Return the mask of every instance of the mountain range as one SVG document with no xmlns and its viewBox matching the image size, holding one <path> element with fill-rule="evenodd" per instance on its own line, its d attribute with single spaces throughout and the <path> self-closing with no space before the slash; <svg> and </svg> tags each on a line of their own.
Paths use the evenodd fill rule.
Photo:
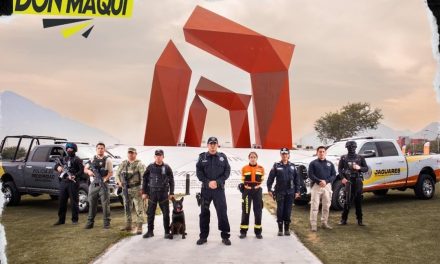
<svg viewBox="0 0 440 264">
<path fill-rule="evenodd" d="M 65 138 L 72 141 L 91 142 L 89 143 L 104 142 L 110 144 L 115 143 L 119 143 L 118 139 L 96 128 L 84 124 L 61 115 L 54 111 L 39 105 L 22 96 L 10 91 L 5 91 L 0 93 L 0 139 L 7 135 L 28 135 L 51 136 Z"/>
</svg>

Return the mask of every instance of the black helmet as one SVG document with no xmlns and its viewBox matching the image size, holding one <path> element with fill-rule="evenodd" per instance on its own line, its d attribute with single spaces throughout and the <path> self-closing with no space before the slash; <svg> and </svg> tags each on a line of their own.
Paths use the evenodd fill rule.
<svg viewBox="0 0 440 264">
<path fill-rule="evenodd" d="M 77 145 L 74 143 L 67 143 L 66 146 L 66 151 L 69 147 L 70 148 L 74 150 L 74 152 L 77 152 L 78 148 L 77 150 Z"/>
<path fill-rule="evenodd" d="M 346 148 L 357 148 L 357 144 L 356 141 L 347 141 L 345 145 Z"/>
</svg>

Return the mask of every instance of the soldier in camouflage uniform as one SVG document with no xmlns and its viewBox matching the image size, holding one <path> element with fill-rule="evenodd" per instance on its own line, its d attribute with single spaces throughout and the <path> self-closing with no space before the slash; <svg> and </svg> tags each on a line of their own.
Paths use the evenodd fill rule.
<svg viewBox="0 0 440 264">
<path fill-rule="evenodd" d="M 131 214 L 133 207 L 133 202 L 135 206 L 136 220 L 136 230 L 133 232 L 136 234 L 142 234 L 143 214 L 143 204 L 141 188 L 142 184 L 142 176 L 145 170 L 145 165 L 141 161 L 136 159 L 137 153 L 135 148 L 128 148 L 128 159 L 123 161 L 119 167 L 116 173 L 116 181 L 118 186 L 122 188 L 122 177 L 126 176 L 128 189 L 128 200 L 127 202 L 124 196 L 124 205 L 128 202 L 130 210 L 131 211 L 127 212 L 127 206 L 124 206 L 125 211 L 125 215 L 126 225 L 120 229 L 122 231 L 132 231 L 132 218 Z"/>
</svg>

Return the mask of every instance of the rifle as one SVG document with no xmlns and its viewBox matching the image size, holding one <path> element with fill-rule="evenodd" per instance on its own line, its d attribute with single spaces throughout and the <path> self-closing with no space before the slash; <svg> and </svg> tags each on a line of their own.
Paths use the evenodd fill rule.
<svg viewBox="0 0 440 264">
<path fill-rule="evenodd" d="M 351 199 L 352 195 L 351 190 L 351 184 L 352 184 L 350 179 L 348 179 L 345 185 L 345 200 L 344 209 L 349 210 L 351 205 Z"/>
<path fill-rule="evenodd" d="M 75 175 L 74 175 L 69 171 L 69 167 L 64 163 L 59 159 L 61 158 L 56 158 L 55 161 L 55 163 L 63 168 L 63 171 L 60 173 L 59 178 L 62 179 L 66 179 L 66 178 L 75 183 L 76 183 L 75 179 Z"/>
<path fill-rule="evenodd" d="M 124 205 L 127 215 L 131 215 L 130 204 L 129 196 L 128 191 L 128 184 L 127 173 L 125 172 L 121 172 L 121 175 L 122 191 L 125 202 Z"/>
<path fill-rule="evenodd" d="M 103 187 L 105 191 L 107 191 L 107 187 L 104 181 L 103 177 L 107 176 L 109 171 L 103 168 L 102 167 L 99 171 L 91 162 L 89 165 L 90 171 L 91 169 L 95 177 L 102 186 Z"/>
</svg>

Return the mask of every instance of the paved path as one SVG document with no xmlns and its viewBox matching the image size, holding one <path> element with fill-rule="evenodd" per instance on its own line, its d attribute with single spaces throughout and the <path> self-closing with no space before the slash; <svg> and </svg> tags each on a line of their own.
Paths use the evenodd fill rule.
<svg viewBox="0 0 440 264">
<path fill-rule="evenodd" d="M 156 264 L 169 263 L 287 263 L 321 263 L 321 261 L 302 245 L 295 235 L 279 237 L 277 235 L 277 225 L 274 217 L 267 210 L 263 208 L 263 240 L 256 239 L 251 225 L 246 239 L 239 239 L 239 227 L 241 216 L 241 194 L 227 194 L 228 215 L 231 226 L 231 246 L 226 246 L 221 243 L 220 233 L 217 229 L 217 220 L 215 210 L 211 203 L 211 215 L 210 234 L 208 238 L 208 243 L 200 246 L 195 245 L 199 234 L 199 216 L 200 209 L 197 205 L 194 195 L 184 197 L 184 208 L 188 235 L 185 240 L 176 235 L 173 240 L 163 239 L 162 215 L 156 216 L 155 223 L 155 236 L 145 240 L 140 236 L 133 236 L 121 241 L 107 250 L 95 263 L 152 263 Z M 251 215 L 250 223 L 253 223 L 253 216 Z M 146 230 L 146 225 L 144 225 L 144 233 Z"/>
</svg>

